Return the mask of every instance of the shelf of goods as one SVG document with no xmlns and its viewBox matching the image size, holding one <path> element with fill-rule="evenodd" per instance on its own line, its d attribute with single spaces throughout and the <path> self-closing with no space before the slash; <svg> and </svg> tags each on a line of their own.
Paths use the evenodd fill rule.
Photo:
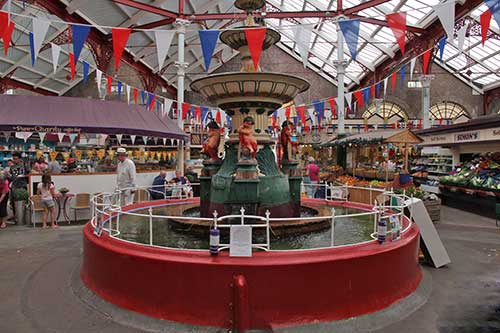
<svg viewBox="0 0 500 333">
<path fill-rule="evenodd" d="M 426 191 L 437 194 L 440 193 L 439 188 L 439 177 L 450 174 L 453 169 L 453 158 L 451 155 L 429 154 L 422 154 L 419 158 L 413 161 L 411 169 L 412 175 L 421 185 Z"/>
<path fill-rule="evenodd" d="M 441 192 L 443 196 L 443 200 L 451 206 L 455 206 L 460 209 L 473 211 L 486 216 L 494 217 L 495 204 L 500 201 L 500 152 L 487 154 L 465 163 L 459 168 L 455 174 L 444 176 L 439 179 Z"/>
<path fill-rule="evenodd" d="M 334 182 L 339 176 L 343 175 L 344 171 L 342 167 L 336 165 L 332 165 L 321 169 L 325 171 L 320 171 L 320 179 L 323 181 L 329 182 Z"/>
<path fill-rule="evenodd" d="M 369 179 L 381 180 L 385 180 L 387 177 L 387 180 L 393 180 L 395 175 L 395 171 L 388 171 L 375 169 L 363 168 L 357 168 L 353 169 L 351 168 L 347 168 L 346 173 L 355 177 Z"/>
</svg>

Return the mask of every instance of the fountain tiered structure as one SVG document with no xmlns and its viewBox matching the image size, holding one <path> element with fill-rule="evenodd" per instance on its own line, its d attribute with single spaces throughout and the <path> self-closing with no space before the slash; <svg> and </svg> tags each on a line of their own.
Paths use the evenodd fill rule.
<svg viewBox="0 0 500 333">
<path fill-rule="evenodd" d="M 287 74 L 263 72 L 259 66 L 255 68 L 251 57 L 244 29 L 259 27 L 255 22 L 252 13 L 264 5 L 264 0 L 240 0 L 235 2 L 236 7 L 246 11 L 248 15 L 244 26 L 221 32 L 220 39 L 223 43 L 240 52 L 242 68 L 240 72 L 227 73 L 212 75 L 191 82 L 191 89 L 203 95 L 206 99 L 232 115 L 233 131 L 225 146 L 224 160 L 214 159 L 205 160 L 202 172 L 200 195 L 200 212 L 202 217 L 210 217 L 215 210 L 221 215 L 238 214 L 242 206 L 248 214 L 263 215 L 268 209 L 273 217 L 300 217 L 300 186 L 302 178 L 297 168 L 298 162 L 291 156 L 282 161 L 282 169 L 278 167 L 272 147 L 275 143 L 267 132 L 270 114 L 309 88 L 309 83 L 301 78 Z M 258 147 L 255 158 L 247 158 L 241 154 L 240 135 L 237 131 L 246 120 L 254 127 L 254 137 Z M 263 46 L 263 51 L 280 41 L 280 34 L 274 30 L 267 28 Z"/>
</svg>

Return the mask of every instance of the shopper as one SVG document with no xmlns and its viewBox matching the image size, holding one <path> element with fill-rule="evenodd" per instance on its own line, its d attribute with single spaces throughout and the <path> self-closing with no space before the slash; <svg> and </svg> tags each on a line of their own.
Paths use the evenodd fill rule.
<svg viewBox="0 0 500 333">
<path fill-rule="evenodd" d="M 133 203 L 133 199 L 135 191 L 136 183 L 136 168 L 134 162 L 127 157 L 127 152 L 125 148 L 121 147 L 117 149 L 117 157 L 118 161 L 117 170 L 117 186 L 121 193 L 121 198 L 122 204 L 129 205 Z"/>
<path fill-rule="evenodd" d="M 61 166 L 59 162 L 55 159 L 48 163 L 47 172 L 48 172 L 52 175 L 53 174 L 60 174 L 61 172 Z"/>
<path fill-rule="evenodd" d="M 12 164 L 9 169 L 10 179 L 10 185 L 11 189 L 10 194 L 10 203 L 13 215 L 14 216 L 9 219 L 14 220 L 16 215 L 13 194 L 14 190 L 19 188 L 23 188 L 27 189 L 27 185 L 28 179 L 26 175 L 30 172 L 25 168 L 23 160 L 21 158 L 21 153 L 17 151 L 13 153 Z"/>
<path fill-rule="evenodd" d="M 163 169 L 162 168 L 159 175 L 155 177 L 153 181 L 152 186 L 149 191 L 153 200 L 158 200 L 165 199 L 169 196 L 171 195 L 171 191 L 167 191 L 167 179 L 166 181 L 167 171 Z"/>
<path fill-rule="evenodd" d="M 34 173 L 42 173 L 48 168 L 48 164 L 45 161 L 44 157 L 42 156 L 40 156 L 35 162 L 33 166 L 32 171 Z"/>
<path fill-rule="evenodd" d="M 176 171 L 176 176 L 170 181 L 175 184 L 174 185 L 173 196 L 178 196 L 180 197 L 182 192 L 188 197 L 193 197 L 193 192 L 188 179 L 184 176 L 183 177 L 181 171 Z"/>
<path fill-rule="evenodd" d="M 51 226 L 53 229 L 58 228 L 57 224 L 55 222 L 55 206 L 54 199 L 56 195 L 55 191 L 55 187 L 52 181 L 49 173 L 44 173 L 42 176 L 42 181 L 38 185 L 37 190 L 37 194 L 41 195 L 41 203 L 44 210 L 42 220 L 44 230 L 47 226 L 47 221 L 49 212 L 51 216 Z"/>
<path fill-rule="evenodd" d="M 7 205 L 9 197 L 9 182 L 7 178 L 7 176 L 5 172 L 0 172 L 0 220 L 1 222 L 0 229 L 2 229 L 6 228 L 7 224 L 6 225 L 7 213 Z"/>
<path fill-rule="evenodd" d="M 310 185 L 306 187 L 306 191 L 308 195 L 309 198 L 314 198 L 315 193 L 317 189 L 317 185 L 314 184 L 319 184 L 319 166 L 315 163 L 315 159 L 311 156 L 309 156 L 308 159 L 308 163 L 306 167 L 306 176 L 308 176 L 310 181 Z"/>
</svg>

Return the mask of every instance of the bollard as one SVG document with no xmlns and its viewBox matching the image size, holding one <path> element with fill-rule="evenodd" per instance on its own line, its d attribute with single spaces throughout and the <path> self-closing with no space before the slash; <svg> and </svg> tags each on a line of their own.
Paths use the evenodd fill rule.
<svg viewBox="0 0 500 333">
<path fill-rule="evenodd" d="M 153 245 L 153 222 L 152 211 L 152 207 L 149 207 L 149 241 L 149 245 Z"/>
<path fill-rule="evenodd" d="M 381 244 L 383 244 L 384 243 L 386 239 L 387 229 L 387 223 L 386 219 L 381 217 L 378 222 L 377 237 L 378 242 Z"/>
<path fill-rule="evenodd" d="M 216 210 L 213 213 L 213 227 L 210 231 L 210 233 L 209 250 L 210 254 L 214 256 L 218 254 L 218 252 L 220 241 L 220 231 L 217 227 L 217 216 L 218 214 Z"/>
</svg>

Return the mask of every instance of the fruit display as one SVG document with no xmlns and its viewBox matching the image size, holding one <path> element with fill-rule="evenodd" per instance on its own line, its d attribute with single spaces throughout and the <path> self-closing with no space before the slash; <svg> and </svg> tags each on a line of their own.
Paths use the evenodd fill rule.
<svg viewBox="0 0 500 333">
<path fill-rule="evenodd" d="M 481 190 L 485 190 L 497 192 L 500 192 L 500 153 L 489 154 L 488 155 L 479 157 L 471 161 L 465 163 L 459 168 L 455 174 L 441 177 L 439 179 L 441 184 Z"/>
<path fill-rule="evenodd" d="M 383 188 L 387 188 L 391 186 L 392 182 L 387 182 L 375 180 L 370 181 L 358 179 L 358 178 L 346 175 L 342 176 L 337 177 L 336 182 L 344 184 L 349 186 L 370 187 Z"/>
</svg>

